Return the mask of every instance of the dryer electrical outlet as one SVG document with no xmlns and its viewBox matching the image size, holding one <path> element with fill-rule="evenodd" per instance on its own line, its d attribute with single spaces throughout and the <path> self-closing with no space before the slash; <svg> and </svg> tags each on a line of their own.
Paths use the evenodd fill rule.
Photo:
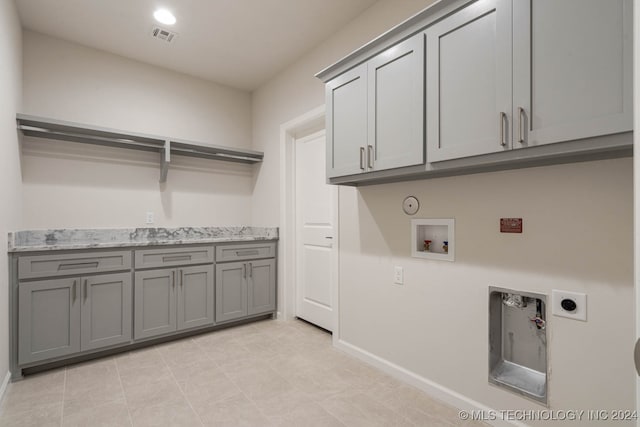
<svg viewBox="0 0 640 427">
<path fill-rule="evenodd" d="M 577 320 L 586 321 L 587 319 L 587 299 L 586 294 L 559 290 L 552 290 L 552 315 L 570 318 Z"/>
</svg>

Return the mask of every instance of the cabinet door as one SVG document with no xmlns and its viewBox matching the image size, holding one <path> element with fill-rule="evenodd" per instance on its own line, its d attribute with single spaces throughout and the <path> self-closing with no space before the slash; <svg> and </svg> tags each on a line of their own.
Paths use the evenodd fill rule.
<svg viewBox="0 0 640 427">
<path fill-rule="evenodd" d="M 214 276 L 213 265 L 206 265 L 204 266 L 198 266 L 181 268 L 177 270 L 179 287 L 177 295 L 177 326 L 178 330 L 204 326 L 212 325 L 214 318 L 213 314 L 214 292 Z"/>
<path fill-rule="evenodd" d="M 511 120 L 512 74 L 512 59 L 511 0 L 478 0 L 460 11 L 426 29 L 427 80 L 427 109 L 426 113 L 427 129 L 427 161 L 432 162 L 504 151 L 511 147 L 509 124 Z"/>
<path fill-rule="evenodd" d="M 247 316 L 247 264 L 243 262 L 216 264 L 215 299 L 215 318 L 216 322 L 221 322 L 235 319 Z"/>
<path fill-rule="evenodd" d="M 82 278 L 81 330 L 81 351 L 130 342 L 132 337 L 132 327 L 131 316 L 132 304 L 131 273 L 121 273 Z"/>
<path fill-rule="evenodd" d="M 368 62 L 368 133 L 367 164 L 377 170 L 424 164 L 424 107 L 424 34 L 419 34 L 388 49 L 378 55 Z"/>
<path fill-rule="evenodd" d="M 80 351 L 80 303 L 79 278 L 66 278 L 68 279 L 44 280 L 19 284 L 19 354 L 18 358 L 20 364 L 28 363 L 71 354 Z"/>
<path fill-rule="evenodd" d="M 365 170 L 365 151 L 367 144 L 367 86 L 366 82 L 367 72 L 366 64 L 361 65 L 329 82 L 326 86 L 327 132 L 327 176 L 332 177 L 356 174 Z"/>
<path fill-rule="evenodd" d="M 514 2 L 514 149 L 632 130 L 632 0 L 534 0 L 519 0 Z"/>
<path fill-rule="evenodd" d="M 274 311 L 276 308 L 276 264 L 274 259 L 252 261 L 248 262 L 248 315 Z"/>
<path fill-rule="evenodd" d="M 151 337 L 168 333 L 175 331 L 177 326 L 176 319 L 176 300 L 175 277 L 176 271 L 166 269 L 135 272 L 134 298 L 134 310 L 135 314 L 134 325 L 134 339 Z"/>
</svg>

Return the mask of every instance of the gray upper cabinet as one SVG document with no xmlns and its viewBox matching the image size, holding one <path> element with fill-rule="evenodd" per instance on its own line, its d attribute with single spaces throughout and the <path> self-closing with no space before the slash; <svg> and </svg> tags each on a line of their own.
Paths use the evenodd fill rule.
<svg viewBox="0 0 640 427">
<path fill-rule="evenodd" d="M 514 149 L 633 130 L 632 112 L 632 0 L 562 0 L 517 0 L 513 2 L 514 30 L 513 66 L 514 72 L 513 98 L 514 136 Z"/>
<path fill-rule="evenodd" d="M 213 265 L 204 265 L 202 266 L 185 267 L 178 269 L 179 279 L 179 290 L 177 296 L 177 328 L 180 330 L 209 325 L 212 325 L 214 320 L 214 276 Z"/>
<path fill-rule="evenodd" d="M 419 34 L 388 49 L 327 83 L 326 89 L 327 105 L 327 174 L 329 178 L 424 164 L 424 67 L 424 36 Z"/>
<path fill-rule="evenodd" d="M 341 60 L 316 74 L 327 86 L 328 180 L 331 184 L 363 185 L 545 165 L 631 156 L 633 151 L 632 71 L 633 0 L 445 0 L 436 2 Z M 366 133 L 363 129 L 361 109 L 367 104 Z M 336 95 L 341 89 L 350 95 L 341 99 Z M 336 127 L 350 131 L 335 132 Z M 342 137 L 348 134 L 358 138 Z M 363 79 L 367 88 L 364 94 Z"/>
<path fill-rule="evenodd" d="M 135 306 L 134 335 L 135 339 L 146 338 L 175 331 L 177 327 L 175 283 L 175 270 L 164 269 L 160 270 L 141 271 L 135 273 L 135 287 L 134 296 Z"/>
<path fill-rule="evenodd" d="M 433 162 L 490 153 L 500 152 L 510 148 L 509 126 L 511 111 L 512 58 L 511 53 L 511 0 L 480 0 L 471 4 L 450 17 L 435 24 L 426 30 L 427 70 L 426 74 L 427 110 L 426 116 L 427 138 L 427 160 Z"/>
<path fill-rule="evenodd" d="M 424 164 L 423 108 L 424 92 L 424 36 L 419 34 L 379 54 L 368 62 L 368 125 L 367 170 L 380 170 Z"/>
<path fill-rule="evenodd" d="M 19 284 L 19 320 L 18 327 L 19 333 L 18 358 L 19 364 L 27 364 L 33 362 L 71 354 L 80 351 L 80 303 L 79 278 L 68 278 L 64 279 L 45 280 Z"/>
<path fill-rule="evenodd" d="M 131 273 L 122 273 L 87 277 L 82 279 L 81 330 L 81 351 L 88 350 L 129 342 L 132 338 L 132 324 L 131 320 L 132 302 L 132 280 Z"/>
<path fill-rule="evenodd" d="M 276 309 L 276 263 L 274 259 L 252 261 L 248 263 L 248 314 L 250 315 L 273 311 Z"/>
<path fill-rule="evenodd" d="M 326 85 L 327 113 L 327 173 L 328 177 L 356 174 L 365 170 L 365 152 L 367 145 L 367 68 L 365 63 L 343 74 Z"/>
</svg>

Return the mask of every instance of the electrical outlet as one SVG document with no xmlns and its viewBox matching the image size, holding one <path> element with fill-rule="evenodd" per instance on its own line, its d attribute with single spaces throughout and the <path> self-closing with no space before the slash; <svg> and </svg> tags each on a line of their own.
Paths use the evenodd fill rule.
<svg viewBox="0 0 640 427">
<path fill-rule="evenodd" d="M 403 283 L 403 267 L 397 266 L 395 266 L 394 273 L 394 283 L 397 284 L 402 285 Z"/>
<path fill-rule="evenodd" d="M 586 294 L 567 291 L 556 290 L 552 290 L 552 313 L 556 316 L 571 318 L 576 320 L 587 321 L 587 299 Z"/>
<path fill-rule="evenodd" d="M 146 224 L 153 224 L 154 222 L 154 212 L 146 212 Z"/>
</svg>

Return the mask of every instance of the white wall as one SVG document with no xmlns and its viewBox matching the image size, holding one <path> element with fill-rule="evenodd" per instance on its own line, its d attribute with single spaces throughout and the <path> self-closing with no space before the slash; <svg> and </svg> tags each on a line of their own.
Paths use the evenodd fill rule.
<svg viewBox="0 0 640 427">
<path fill-rule="evenodd" d="M 21 99 L 22 57 L 22 36 L 20 24 L 15 6 L 12 1 L 1 1 L 0 6 L 0 65 L 0 119 L 0 248 L 7 248 L 7 232 L 20 228 L 21 220 L 22 202 L 20 192 L 20 161 L 19 146 L 15 121 L 15 113 L 20 109 Z M 9 370 L 9 356 L 8 345 L 9 339 L 8 314 L 8 267 L 7 258 L 3 257 L 0 268 L 0 388 Z"/>
<path fill-rule="evenodd" d="M 155 154 L 25 138 L 23 148 L 24 228 L 144 226 L 145 212 L 155 211 L 156 226 L 211 225 L 247 225 L 251 221 L 252 167 L 209 160 L 174 157 L 166 185 L 159 185 L 159 156 Z M 25 30 L 24 35 L 24 113 L 132 131 L 242 148 L 251 147 L 251 99 L 248 93 Z"/>
<path fill-rule="evenodd" d="M 588 323 L 549 317 L 550 385 L 550 406 L 554 409 L 634 408 L 635 384 L 631 353 L 634 335 L 632 213 L 632 159 L 622 159 L 371 186 L 359 189 L 340 187 L 340 334 L 344 341 L 480 403 L 498 409 L 542 408 L 541 406 L 487 384 L 487 295 L 490 284 L 550 294 L 554 288 L 588 293 Z M 279 126 L 323 103 L 323 87 L 313 74 L 402 20 L 430 2 L 381 0 L 349 25 L 253 94 L 254 147 L 271 155 L 256 175 L 253 223 L 274 223 L 279 218 Z M 456 218 L 456 263 L 410 259 L 410 219 L 401 212 L 401 200 L 411 193 L 420 199 L 422 207 L 416 217 Z M 524 217 L 523 235 L 499 234 L 499 217 Z M 405 286 L 393 286 L 393 266 L 405 266 Z"/>
</svg>

